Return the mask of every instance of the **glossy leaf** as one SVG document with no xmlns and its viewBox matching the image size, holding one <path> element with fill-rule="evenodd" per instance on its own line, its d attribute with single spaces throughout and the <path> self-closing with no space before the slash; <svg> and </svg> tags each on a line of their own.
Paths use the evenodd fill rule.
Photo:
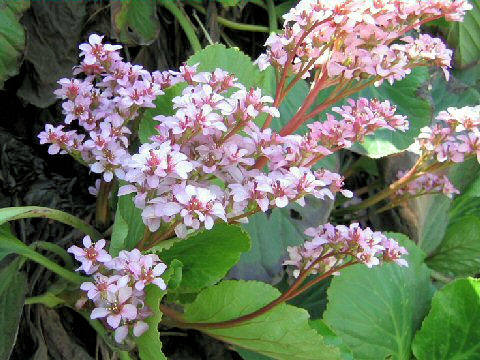
<svg viewBox="0 0 480 360">
<path fill-rule="evenodd" d="M 441 244 L 427 261 L 428 266 L 434 270 L 450 276 L 463 276 L 474 275 L 480 272 L 480 219 L 474 216 L 467 216 L 448 227 L 444 238 Z"/>
<path fill-rule="evenodd" d="M 310 326 L 318 332 L 323 338 L 325 343 L 339 348 L 341 352 L 342 359 L 347 360 L 353 360 L 353 356 L 350 349 L 340 337 L 334 333 L 332 329 L 321 319 L 319 319 L 310 321 Z"/>
<path fill-rule="evenodd" d="M 340 359 L 339 350 L 325 344 L 322 337 L 310 327 L 308 321 L 309 317 L 306 311 L 290 305 L 281 304 L 271 310 L 267 313 L 236 326 L 222 329 L 205 329 L 205 332 L 221 340 L 268 356 L 274 359 L 300 360 L 323 359 Z M 219 284 L 203 290 L 197 297 L 194 303 L 186 306 L 184 317 L 188 322 L 217 322 L 233 319 L 250 313 L 268 304 L 280 295 L 279 291 L 267 284 L 254 281 L 225 281 Z"/>
<path fill-rule="evenodd" d="M 366 359 L 370 360 L 390 358 L 398 360 L 411 360 L 411 343 L 416 330 L 420 327 L 422 319 L 427 314 L 433 291 L 430 279 L 430 272 L 423 262 L 424 253 L 403 235 L 399 234 L 387 234 L 398 239 L 408 250 L 410 254 L 407 258 L 409 267 L 400 267 L 395 264 L 386 264 L 370 269 L 362 264 L 355 265 L 342 271 L 340 276 L 334 277 L 328 292 L 328 303 L 324 318 L 326 322 L 345 342 L 351 349 L 355 359 Z"/>
<path fill-rule="evenodd" d="M 19 63 L 19 58 L 23 52 L 25 45 L 25 31 L 23 25 L 18 21 L 24 11 L 30 6 L 30 1 L 20 0 L 21 1 L 0 0 L 0 89 L 3 88 L 4 81 L 8 78 L 18 73 Z"/>
<path fill-rule="evenodd" d="M 122 0 L 124 1 L 113 2 L 110 4 L 112 15 L 112 27 L 117 37 L 121 42 L 129 44 L 145 45 L 149 45 L 157 38 L 159 31 L 159 22 L 156 13 L 156 1 L 151 1 Z"/>
<path fill-rule="evenodd" d="M 418 360 L 449 360 L 454 359 L 475 360 L 480 358 L 480 329 L 478 325 L 480 321 L 480 280 L 470 278 L 456 280 L 438 291 L 433 298 L 430 312 L 423 322 L 422 327 L 416 334 L 413 344 L 413 353 Z"/>
<path fill-rule="evenodd" d="M 249 236 L 241 227 L 219 223 L 210 230 L 205 230 L 191 236 L 183 241 L 176 243 L 170 248 L 159 253 L 160 258 L 167 263 L 175 259 L 179 260 L 183 264 L 181 285 L 175 290 L 179 292 L 188 293 L 197 291 L 203 288 L 214 284 L 221 280 L 240 258 L 241 253 L 249 250 L 250 244 Z"/>
</svg>

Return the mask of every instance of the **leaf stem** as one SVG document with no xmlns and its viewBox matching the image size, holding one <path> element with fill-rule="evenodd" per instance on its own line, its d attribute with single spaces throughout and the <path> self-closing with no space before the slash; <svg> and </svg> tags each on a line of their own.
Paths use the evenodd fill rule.
<svg viewBox="0 0 480 360">
<path fill-rule="evenodd" d="M 167 9 L 177 20 L 179 24 L 182 28 L 192 48 L 195 53 L 201 51 L 202 47 L 200 42 L 196 34 L 195 29 L 186 15 L 182 12 L 180 8 L 175 5 L 173 1 L 169 0 L 158 0 L 159 4 Z"/>
<path fill-rule="evenodd" d="M 234 319 L 212 323 L 189 323 L 184 321 L 182 314 L 164 305 L 160 305 L 161 311 L 175 321 L 172 323 L 166 322 L 171 325 L 186 328 L 191 328 L 200 330 L 205 329 L 217 329 L 234 327 L 264 314 L 279 305 L 297 296 L 307 290 L 312 286 L 330 276 L 334 273 L 348 266 L 354 264 L 354 262 L 350 262 L 338 267 L 333 268 L 327 272 L 315 278 L 302 287 L 300 286 L 303 282 L 313 270 L 317 264 L 326 258 L 341 254 L 329 253 L 316 259 L 309 267 L 304 270 L 288 290 L 276 299 L 259 309 L 253 312 Z"/>
<path fill-rule="evenodd" d="M 75 284 L 80 284 L 90 279 L 68 270 L 42 255 L 12 236 L 13 237 L 0 236 L 0 248 L 7 250 L 22 256 L 35 262 L 43 266 L 49 270 L 60 276 L 65 279 Z"/>
<path fill-rule="evenodd" d="M 269 22 L 269 29 L 271 33 L 276 31 L 278 30 L 277 25 L 277 17 L 276 12 L 275 5 L 273 0 L 266 0 Z"/>
<path fill-rule="evenodd" d="M 365 200 L 360 203 L 346 208 L 340 209 L 334 211 L 335 215 L 342 215 L 351 213 L 370 207 L 387 198 L 393 194 L 399 189 L 414 180 L 417 172 L 421 167 L 426 157 L 425 154 L 420 157 L 412 168 L 401 178 L 392 184 L 388 187 L 369 198 Z"/>
<path fill-rule="evenodd" d="M 96 205 L 95 222 L 97 227 L 103 230 L 107 228 L 110 218 L 110 210 L 109 197 L 111 189 L 113 185 L 113 181 L 107 182 L 102 179 L 100 185 L 97 197 Z"/>
<path fill-rule="evenodd" d="M 269 33 L 270 31 L 268 27 L 264 26 L 248 24 L 235 22 L 219 16 L 216 17 L 218 23 L 224 26 L 234 30 L 254 32 L 260 32 Z M 201 5 L 194 3 L 186 3 L 190 6 L 194 8 L 199 12 L 205 15 L 206 11 Z M 162 0 L 167 1 L 169 0 Z"/>
<path fill-rule="evenodd" d="M 29 246 L 34 249 L 39 248 L 53 253 L 60 257 L 64 262 L 66 266 L 70 269 L 73 269 L 75 266 L 72 260 L 72 257 L 61 247 L 54 243 L 42 241 L 38 241 L 33 243 Z"/>
</svg>

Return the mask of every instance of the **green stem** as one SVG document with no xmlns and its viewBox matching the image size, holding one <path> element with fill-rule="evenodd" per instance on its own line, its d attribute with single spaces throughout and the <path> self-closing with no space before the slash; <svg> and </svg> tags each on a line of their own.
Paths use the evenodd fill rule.
<svg viewBox="0 0 480 360">
<path fill-rule="evenodd" d="M 268 33 L 270 32 L 269 28 L 265 26 L 255 25 L 235 22 L 219 16 L 217 16 L 217 22 L 222 25 L 231 29 L 243 31 L 257 32 L 261 32 Z M 199 12 L 205 15 L 206 11 L 202 6 L 194 3 L 188 3 L 188 5 L 194 8 Z"/>
<path fill-rule="evenodd" d="M 61 247 L 54 243 L 47 242 L 43 241 L 38 241 L 30 245 L 34 249 L 39 248 L 53 253 L 57 255 L 63 260 L 65 264 L 68 268 L 73 269 L 75 266 L 72 260 L 72 257 Z"/>
<path fill-rule="evenodd" d="M 61 266 L 44 256 L 38 253 L 28 246 L 24 244 L 17 239 L 13 237 L 2 236 L 0 239 L 0 248 L 20 255 L 37 263 L 65 279 L 75 284 L 80 284 L 84 282 L 89 280 L 89 278 L 80 275 L 76 273 L 70 271 Z"/>
<path fill-rule="evenodd" d="M 96 226 L 102 230 L 106 230 L 109 223 L 110 217 L 110 209 L 109 198 L 110 192 L 114 181 L 107 182 L 102 179 L 100 185 L 97 197 L 96 204 Z"/>
<path fill-rule="evenodd" d="M 342 215 L 356 212 L 357 211 L 371 207 L 381 201 L 386 199 L 396 192 L 399 189 L 416 179 L 415 175 L 422 165 L 427 155 L 422 155 L 418 160 L 414 166 L 401 178 L 382 191 L 356 205 L 351 206 L 346 208 L 335 210 L 333 213 L 336 215 Z"/>
<path fill-rule="evenodd" d="M 203 49 L 198 38 L 196 35 L 195 30 L 191 23 L 184 13 L 176 6 L 172 0 L 158 0 L 159 4 L 164 7 L 176 18 L 183 30 L 194 52 L 198 52 Z"/>
<path fill-rule="evenodd" d="M 269 28 L 270 32 L 277 32 L 278 28 L 277 27 L 277 19 L 275 6 L 273 0 L 266 0 L 267 6 L 268 15 L 269 19 Z"/>
<path fill-rule="evenodd" d="M 64 300 L 50 293 L 46 293 L 46 294 L 26 298 L 24 303 L 26 304 L 24 305 L 30 305 L 41 304 L 47 307 L 52 308 L 53 308 L 61 304 L 64 304 L 65 302 Z"/>
<path fill-rule="evenodd" d="M 267 8 L 263 2 L 262 0 L 248 0 L 248 2 L 260 7 L 264 9 L 268 9 Z"/>
<path fill-rule="evenodd" d="M 82 220 L 77 217 L 62 211 L 44 207 L 29 206 L 25 207 L 16 207 L 0 209 L 0 223 L 7 221 L 29 218 L 47 218 L 52 219 L 73 227 L 92 237 L 95 240 L 101 239 L 102 235 L 94 228 Z M 9 212 L 15 212 L 15 214 L 11 216 L 8 215 Z"/>
<path fill-rule="evenodd" d="M 128 352 L 126 351 L 117 351 L 117 353 L 119 360 L 131 360 L 131 358 Z"/>
</svg>

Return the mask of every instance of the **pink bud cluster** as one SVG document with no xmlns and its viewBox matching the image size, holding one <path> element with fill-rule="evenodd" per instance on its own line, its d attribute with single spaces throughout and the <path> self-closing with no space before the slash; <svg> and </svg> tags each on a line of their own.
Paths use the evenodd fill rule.
<svg viewBox="0 0 480 360">
<path fill-rule="evenodd" d="M 395 115 L 396 107 L 391 105 L 389 101 L 381 102 L 375 99 L 371 100 L 365 98 L 361 98 L 357 100 L 349 99 L 347 105 L 340 107 L 335 107 L 331 110 L 342 116 L 342 120 L 338 120 L 332 115 L 327 113 L 327 120 L 323 122 L 317 122 L 307 125 L 311 131 L 311 137 L 313 141 L 319 142 L 330 149 L 350 148 L 354 142 L 363 141 L 365 136 L 373 134 L 376 130 L 381 128 L 404 131 L 408 130 L 409 124 L 406 116 L 399 115 Z"/>
<path fill-rule="evenodd" d="M 442 42 L 427 35 L 422 35 L 415 39 L 408 37 L 403 38 L 401 43 L 392 44 L 394 40 L 401 38 L 409 31 L 418 27 L 423 23 L 443 17 L 451 21 L 461 21 L 466 11 L 473 7 L 467 0 L 302 0 L 284 16 L 285 21 L 284 30 L 281 34 L 272 34 L 266 42 L 267 52 L 259 57 L 258 64 L 262 70 L 272 65 L 281 73 L 286 70 L 287 75 L 297 74 L 307 79 L 315 69 L 325 67 L 332 85 L 345 80 L 360 80 L 372 78 L 378 87 L 385 79 L 392 83 L 405 77 L 413 67 L 421 65 L 439 65 L 445 70 L 450 66 L 451 51 L 446 49 Z"/>
<path fill-rule="evenodd" d="M 300 246 L 288 247 L 289 258 L 284 263 L 284 265 L 294 266 L 293 276 L 297 277 L 306 270 L 311 274 L 322 274 L 332 270 L 350 262 L 362 263 L 370 268 L 385 262 L 394 262 L 401 266 L 408 266 L 408 263 L 401 257 L 408 253 L 406 249 L 398 244 L 394 239 L 388 238 L 380 232 L 375 232 L 368 228 L 362 229 L 358 223 L 354 223 L 349 226 L 327 224 L 305 230 L 305 234 L 313 239 Z"/>
<path fill-rule="evenodd" d="M 395 114 L 395 107 L 388 102 L 367 99 L 349 100 L 347 105 L 333 109 L 342 119 L 329 115 L 326 121 L 313 123 L 306 135 L 280 135 L 269 128 L 260 129 L 256 122 L 260 116 L 279 117 L 278 109 L 272 105 L 273 99 L 255 88 L 247 89 L 232 75 L 220 69 L 210 72 L 198 72 L 196 66 L 181 66 L 178 72 L 170 71 L 149 73 L 141 67 L 124 62 L 119 54 L 120 47 L 102 43 L 102 36 L 90 35 L 89 43 L 80 45 L 83 61 L 74 73 L 82 75 L 83 79 L 60 79 L 61 88 L 55 93 L 64 100 L 65 124 L 75 121 L 84 129 L 85 134 L 65 130 L 63 125 L 56 127 L 49 125 L 39 136 L 42 143 L 50 143 L 49 153 L 67 152 L 88 164 L 93 172 L 102 173 L 104 181 L 111 181 L 114 176 L 126 182 L 119 190 L 119 195 L 134 193 L 135 206 L 141 208 L 144 222 L 152 232 L 165 228 L 173 228 L 178 237 L 185 237 L 190 229 L 211 229 L 216 221 L 236 222 L 247 221 L 248 214 L 276 207 L 286 207 L 290 201 L 303 205 L 305 195 L 333 199 L 337 191 L 350 198 L 351 192 L 343 189 L 343 179 L 340 175 L 324 170 L 312 171 L 311 167 L 321 158 L 361 140 L 379 128 L 403 131 L 409 127 L 405 117 Z M 131 122 L 138 117 L 141 109 L 154 106 L 154 100 L 175 84 L 180 94 L 172 99 L 174 114 L 156 116 L 158 133 L 132 155 L 128 151 Z M 262 158 L 267 160 L 268 170 L 257 165 Z"/>
<path fill-rule="evenodd" d="M 74 75 L 81 75 L 82 79 L 60 79 L 61 88 L 54 93 L 64 101 L 62 106 L 65 116 L 65 124 L 69 125 L 75 120 L 85 132 L 79 135 L 76 130 L 64 131 L 64 125 L 54 126 L 47 124 L 44 132 L 39 134 L 41 144 L 50 144 L 49 154 L 69 153 L 89 164 L 92 171 L 96 173 L 102 173 L 105 181 L 110 182 L 114 175 L 123 176 L 122 164 L 128 157 L 129 136 L 131 132 L 127 124 L 137 117 L 141 108 L 155 107 L 153 102 L 158 95 L 163 94 L 162 88 L 170 85 L 170 76 L 157 72 L 151 74 L 140 66 L 124 62 L 118 52 L 122 47 L 118 45 L 102 44 L 103 37 L 93 34 L 89 37 L 89 43 L 80 45 L 82 63 L 74 69 Z"/>
<path fill-rule="evenodd" d="M 422 128 L 417 143 L 424 157 L 433 157 L 439 162 L 451 161 L 456 163 L 464 161 L 467 156 L 476 156 L 480 163 L 480 105 L 473 107 L 453 108 L 449 108 L 445 111 L 440 112 L 436 119 L 438 122 L 434 126 Z"/>
<path fill-rule="evenodd" d="M 451 198 L 456 194 L 460 194 L 459 190 L 455 188 L 446 175 L 441 175 L 441 176 L 434 174 L 426 173 L 417 178 L 413 181 L 407 184 L 403 187 L 397 190 L 395 194 L 398 197 L 402 197 L 408 195 L 417 196 L 427 194 L 441 193 Z M 403 177 L 405 173 L 400 171 L 397 175 L 399 179 Z"/>
<path fill-rule="evenodd" d="M 165 291 L 166 285 L 161 276 L 165 271 L 167 267 L 155 254 L 142 255 L 138 249 L 130 251 L 121 251 L 118 257 L 112 258 L 104 249 L 106 242 L 102 239 L 93 244 L 87 235 L 83 240 L 83 248 L 74 245 L 68 249 L 82 265 L 76 271 L 82 270 L 89 275 L 93 275 L 93 282 L 85 282 L 79 287 L 86 293 L 87 297 L 95 306 L 91 314 L 91 319 L 105 319 L 106 324 L 115 331 L 115 340 L 119 343 L 124 342 L 130 332 L 136 337 L 140 336 L 148 329 L 148 325 L 144 320 L 152 314 L 145 302 L 145 287 L 149 284 L 153 284 Z"/>
</svg>

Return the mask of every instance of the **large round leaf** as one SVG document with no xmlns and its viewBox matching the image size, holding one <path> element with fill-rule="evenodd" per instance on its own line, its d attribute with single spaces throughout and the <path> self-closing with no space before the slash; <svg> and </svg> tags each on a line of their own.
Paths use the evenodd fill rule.
<svg viewBox="0 0 480 360">
<path fill-rule="evenodd" d="M 398 360 L 411 360 L 411 344 L 415 331 L 420 327 L 422 319 L 426 315 L 433 292 L 428 269 L 423 262 L 424 254 L 403 235 L 398 234 L 394 236 L 400 240 L 410 253 L 407 259 L 409 267 L 400 267 L 395 264 L 387 264 L 371 269 L 361 264 L 343 270 L 340 275 L 334 278 L 328 291 L 328 303 L 324 319 L 352 350 L 355 359 L 376 360 L 383 360 L 387 358 Z M 395 234 L 387 234 L 391 237 Z"/>
<path fill-rule="evenodd" d="M 480 280 L 470 278 L 456 280 L 437 292 L 433 298 L 430 312 L 423 322 L 422 327 L 415 337 L 413 345 L 413 352 L 418 360 L 476 360 L 480 358 Z"/>
</svg>

